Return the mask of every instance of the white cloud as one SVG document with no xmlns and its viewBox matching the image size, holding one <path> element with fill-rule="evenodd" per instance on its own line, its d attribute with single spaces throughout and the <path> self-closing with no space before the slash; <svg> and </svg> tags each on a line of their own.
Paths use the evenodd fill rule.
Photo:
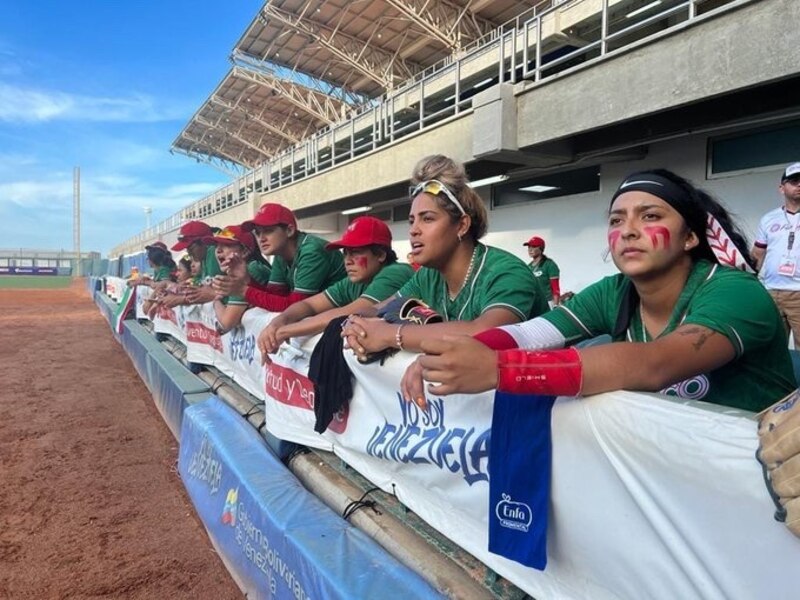
<svg viewBox="0 0 800 600">
<path fill-rule="evenodd" d="M 158 105 L 150 96 L 135 94 L 128 97 L 107 97 L 82 95 L 59 91 L 43 90 L 0 83 L 0 121 L 15 123 L 38 123 L 61 120 L 108 122 L 151 122 L 178 119 L 187 116 L 185 111 Z"/>
<path fill-rule="evenodd" d="M 134 177 L 123 175 L 108 174 L 100 176 L 81 176 L 81 206 L 89 211 L 114 213 L 142 209 L 145 205 L 160 213 L 159 217 L 164 218 L 217 189 L 220 184 L 199 182 L 176 185 L 160 188 Z M 73 197 L 73 181 L 71 172 L 52 172 L 47 180 L 27 179 L 0 183 L 0 206 L 9 203 L 22 208 L 33 209 L 57 204 L 70 205 Z"/>
</svg>

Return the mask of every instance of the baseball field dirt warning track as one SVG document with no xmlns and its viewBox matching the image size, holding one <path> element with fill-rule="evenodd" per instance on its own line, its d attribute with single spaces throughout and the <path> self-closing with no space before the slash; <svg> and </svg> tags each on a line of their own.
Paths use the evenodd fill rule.
<svg viewBox="0 0 800 600">
<path fill-rule="evenodd" d="M 241 598 L 240 593 L 214 551 L 187 498 L 176 469 L 177 444 L 152 403 L 151 397 L 90 298 L 81 282 L 70 288 L 54 290 L 0 290 L 0 479 L 0 598 Z"/>
</svg>

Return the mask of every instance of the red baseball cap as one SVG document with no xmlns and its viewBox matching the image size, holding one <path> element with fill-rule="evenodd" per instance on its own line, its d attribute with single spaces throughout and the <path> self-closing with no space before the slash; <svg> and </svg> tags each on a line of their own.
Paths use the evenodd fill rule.
<svg viewBox="0 0 800 600">
<path fill-rule="evenodd" d="M 188 221 L 182 225 L 180 229 L 177 243 L 171 247 L 173 251 L 181 251 L 187 249 L 194 241 L 202 241 L 202 239 L 214 235 L 210 226 L 200 221 Z"/>
<path fill-rule="evenodd" d="M 545 248 L 545 242 L 543 238 L 536 236 L 532 236 L 528 241 L 523 244 L 524 246 Z"/>
<path fill-rule="evenodd" d="M 282 205 L 274 203 L 266 203 L 261 206 L 252 220 L 246 221 L 241 224 L 245 231 L 250 231 L 256 226 L 261 226 L 266 227 L 278 225 L 289 225 L 297 227 L 295 216 L 291 210 Z"/>
<path fill-rule="evenodd" d="M 392 236 L 390 229 L 382 220 L 369 216 L 363 216 L 357 218 L 352 221 L 345 231 L 341 239 L 327 244 L 325 249 L 330 250 L 344 248 L 351 248 L 362 247 L 372 245 L 379 245 L 391 248 Z"/>
<path fill-rule="evenodd" d="M 153 243 L 145 246 L 145 250 L 158 249 L 162 250 L 166 252 L 170 252 L 167 246 L 164 242 L 160 241 L 157 241 Z"/>
<path fill-rule="evenodd" d="M 242 226 L 236 225 L 231 225 L 226 227 L 216 234 L 212 236 L 204 237 L 202 241 L 209 245 L 215 245 L 219 244 L 226 245 L 232 245 L 241 244 L 251 251 L 255 250 L 256 243 L 252 233 L 244 230 Z"/>
</svg>

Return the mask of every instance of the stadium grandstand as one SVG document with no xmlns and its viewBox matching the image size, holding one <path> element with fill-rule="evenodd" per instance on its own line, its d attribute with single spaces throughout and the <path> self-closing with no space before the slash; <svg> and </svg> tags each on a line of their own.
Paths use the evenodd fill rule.
<svg viewBox="0 0 800 600">
<path fill-rule="evenodd" d="M 99 252 L 80 252 L 80 264 L 75 252 L 66 250 L 49 250 L 18 248 L 13 249 L 0 249 L 0 274 L 23 275 L 39 274 L 97 276 L 108 274 L 108 259 L 102 259 Z"/>
<path fill-rule="evenodd" d="M 134 254 L 154 239 L 173 240 L 182 221 L 199 218 L 219 226 L 248 219 L 264 201 L 279 202 L 295 210 L 305 230 L 334 235 L 346 226 L 354 209 L 386 220 L 402 248 L 409 202 L 405 195 L 411 167 L 420 156 L 441 152 L 463 161 L 490 211 L 491 226 L 487 242 L 519 253 L 533 226 L 548 239 L 548 251 L 566 263 L 585 264 L 594 275 L 612 270 L 601 258 L 598 204 L 625 172 L 655 164 L 679 171 L 720 196 L 754 230 L 759 215 L 775 199 L 770 196 L 781 166 L 797 158 L 799 78 L 785 17 L 798 11 L 796 3 L 780 0 L 548 0 L 544 2 L 381 0 L 353 3 L 342 0 L 291 0 L 265 3 L 231 51 L 231 68 L 181 131 L 170 149 L 232 174 L 231 182 L 112 249 L 112 256 Z M 562 283 L 578 290 L 591 280 L 566 268 Z"/>
</svg>

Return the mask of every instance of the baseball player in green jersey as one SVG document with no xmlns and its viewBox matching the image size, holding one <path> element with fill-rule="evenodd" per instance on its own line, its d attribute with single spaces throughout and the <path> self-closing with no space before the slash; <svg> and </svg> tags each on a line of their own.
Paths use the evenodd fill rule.
<svg viewBox="0 0 800 600">
<path fill-rule="evenodd" d="M 150 245 L 145 246 L 146 254 L 149 266 L 153 271 L 153 275 L 143 274 L 133 279 L 128 280 L 127 284 L 129 287 L 142 285 L 153 288 L 162 287 L 174 279 L 174 273 L 176 265 L 166 245 L 162 241 L 157 241 Z M 162 286 L 157 286 L 160 282 Z"/>
<path fill-rule="evenodd" d="M 204 239 L 204 243 L 214 247 L 216 257 L 223 274 L 240 263 L 250 265 L 249 257 L 254 253 L 256 246 L 255 241 L 251 233 L 244 231 L 239 225 L 232 225 L 226 227 L 219 232 Z M 242 316 L 249 306 L 243 296 L 218 296 L 213 302 L 217 323 L 217 331 L 222 334 L 236 327 L 240 324 Z"/>
<path fill-rule="evenodd" d="M 560 272 L 558 265 L 550 258 L 544 254 L 545 246 L 545 242 L 542 237 L 534 236 L 522 245 L 527 246 L 529 256 L 532 260 L 528 265 L 533 275 L 539 284 L 548 301 L 553 305 L 559 304 L 560 300 L 560 286 L 559 282 Z"/>
<path fill-rule="evenodd" d="M 325 251 L 326 240 L 299 230 L 294 215 L 291 210 L 279 204 L 268 203 L 262 205 L 252 220 L 241 223 L 244 229 L 253 233 L 262 255 L 272 257 L 272 267 L 268 283 L 264 286 L 258 284 L 242 266 L 235 267 L 226 276 L 215 280 L 215 289 L 225 295 L 244 296 L 249 304 L 274 312 L 281 312 L 293 304 L 316 294 L 345 277 L 345 273 L 341 253 Z"/>
<path fill-rule="evenodd" d="M 546 315 L 519 325 L 496 328 L 470 338 L 432 339 L 423 343 L 424 356 L 407 372 L 403 382 L 403 395 L 414 402 L 422 397 L 422 378 L 435 383 L 428 390 L 437 395 L 493 389 L 520 394 L 586 396 L 614 389 L 657 392 L 758 412 L 781 398 L 796 387 L 784 329 L 775 304 L 753 274 L 747 244 L 720 203 L 684 179 L 662 169 L 635 173 L 625 178 L 612 198 L 608 218 L 608 249 L 621 274 L 598 281 Z M 617 343 L 576 349 L 572 343 L 606 333 Z"/>
<path fill-rule="evenodd" d="M 259 336 L 258 343 L 262 356 L 266 360 L 267 353 L 275 353 L 282 342 L 293 337 L 311 335 L 322 332 L 330 321 L 337 317 L 361 312 L 394 295 L 414 275 L 411 265 L 397 262 L 397 256 L 391 247 L 392 235 L 388 225 L 374 217 L 366 216 L 357 218 L 349 225 L 341 239 L 327 244 L 328 251 L 342 250 L 347 278 L 335 283 L 320 293 L 292 305 L 272 320 Z"/>
<path fill-rule="evenodd" d="M 413 259 L 423 267 L 396 293 L 398 297 L 421 300 L 442 317 L 444 323 L 412 324 L 392 324 L 377 318 L 352 317 L 343 330 L 348 345 L 361 359 L 371 353 L 390 348 L 399 348 L 417 352 L 423 339 L 451 333 L 473 334 L 488 327 L 519 322 L 547 311 L 549 307 L 524 262 L 506 251 L 486 246 L 479 241 L 487 232 L 487 216 L 483 201 L 469 185 L 464 166 L 444 156 L 436 155 L 421 160 L 414 169 L 410 193 L 412 204 L 409 219 L 409 233 Z"/>
<path fill-rule="evenodd" d="M 189 281 L 193 277 L 192 268 L 192 259 L 188 254 L 184 254 L 178 261 L 176 264 L 176 283 L 181 284 Z M 199 271 L 199 262 L 198 264 L 198 273 Z"/>
<path fill-rule="evenodd" d="M 217 294 L 211 287 L 211 280 L 222 272 L 216 259 L 214 247 L 204 241 L 215 233 L 209 225 L 200 221 L 188 221 L 181 226 L 177 243 L 171 247 L 173 251 L 186 251 L 193 259 L 202 263 L 198 281 L 199 285 L 183 286 L 181 293 L 167 293 L 160 302 L 170 307 L 191 304 L 201 304 L 213 301 Z"/>
</svg>

